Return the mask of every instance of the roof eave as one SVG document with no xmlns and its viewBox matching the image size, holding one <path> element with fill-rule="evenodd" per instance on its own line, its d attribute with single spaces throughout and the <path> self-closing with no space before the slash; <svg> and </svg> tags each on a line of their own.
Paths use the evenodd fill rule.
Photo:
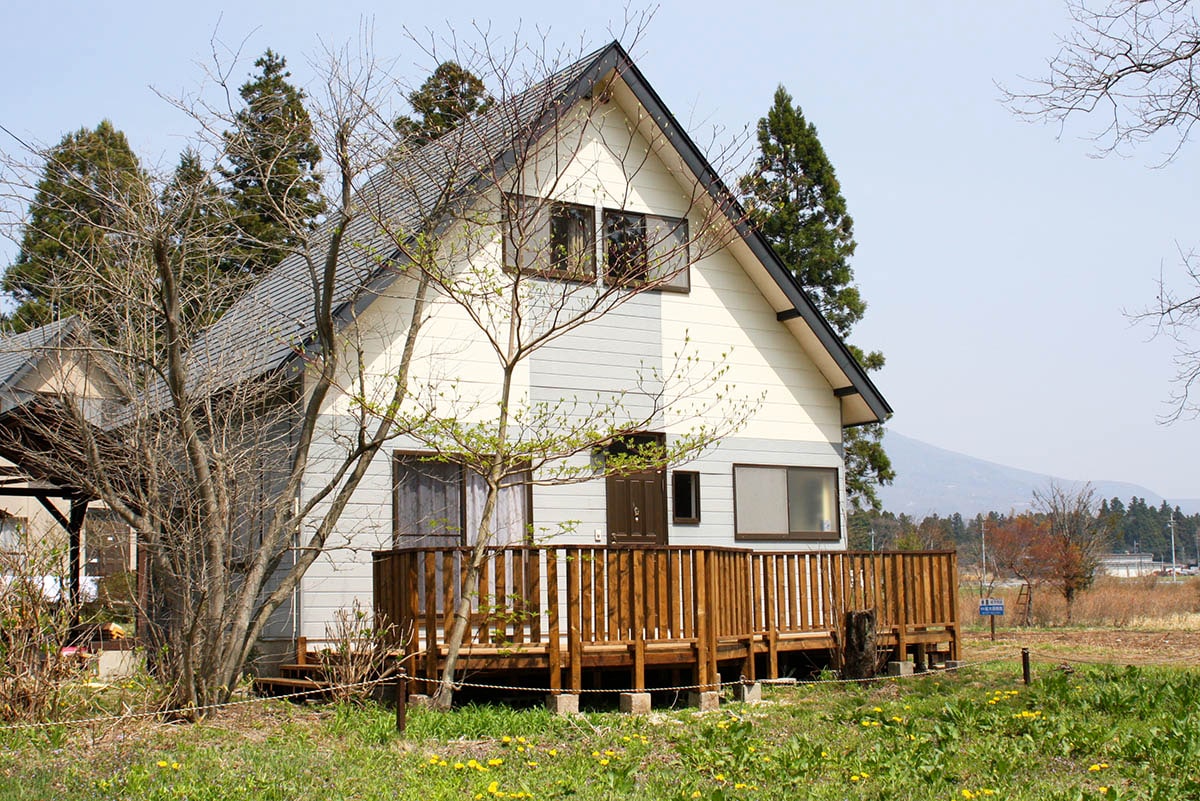
<svg viewBox="0 0 1200 801">
<path fill-rule="evenodd" d="M 847 404 L 845 399 L 848 394 L 858 394 L 873 415 L 873 419 L 862 419 L 852 416 L 843 425 L 852 426 L 885 421 L 894 411 L 844 342 L 833 329 L 757 229 L 748 222 L 743 208 L 657 94 L 620 45 L 615 42 L 602 54 L 606 64 L 611 59 L 620 77 L 649 114 L 712 199 L 725 213 L 735 230 L 786 296 L 797 316 L 802 319 L 830 355 L 845 377 L 846 385 L 834 388 L 841 398 L 844 417 Z"/>
</svg>

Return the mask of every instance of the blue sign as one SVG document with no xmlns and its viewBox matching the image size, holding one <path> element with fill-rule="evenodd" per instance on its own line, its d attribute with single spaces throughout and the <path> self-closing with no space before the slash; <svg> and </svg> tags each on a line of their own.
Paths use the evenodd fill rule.
<svg viewBox="0 0 1200 801">
<path fill-rule="evenodd" d="M 981 598 L 979 604 L 979 614 L 982 616 L 1001 616 L 1005 614 L 1005 609 L 1004 600 L 999 598 Z"/>
</svg>

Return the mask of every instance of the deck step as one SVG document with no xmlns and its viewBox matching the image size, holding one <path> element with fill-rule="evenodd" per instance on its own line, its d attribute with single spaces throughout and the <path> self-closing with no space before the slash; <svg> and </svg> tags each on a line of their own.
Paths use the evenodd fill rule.
<svg viewBox="0 0 1200 801">
<path fill-rule="evenodd" d="M 255 677 L 254 682 L 255 691 L 262 695 L 277 696 L 303 692 L 311 692 L 311 695 L 305 697 L 318 697 L 332 689 L 332 684 L 326 681 L 309 678 L 281 677 Z"/>
<path fill-rule="evenodd" d="M 326 674 L 326 666 L 314 661 L 303 663 L 287 663 L 279 665 L 279 671 L 282 676 L 293 678 L 319 678 Z"/>
</svg>

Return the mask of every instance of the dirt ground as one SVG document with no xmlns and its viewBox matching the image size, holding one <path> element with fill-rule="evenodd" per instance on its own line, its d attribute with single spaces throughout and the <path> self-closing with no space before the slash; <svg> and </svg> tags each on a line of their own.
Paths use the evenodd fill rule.
<svg viewBox="0 0 1200 801">
<path fill-rule="evenodd" d="M 1021 648 L 1028 648 L 1034 662 L 1101 662 L 1142 665 L 1163 664 L 1200 665 L 1200 621 L 1182 620 L 1177 627 L 1148 629 L 1120 628 L 998 628 L 994 643 L 987 630 L 968 630 L 963 633 L 961 652 L 962 658 L 969 662 L 1009 656 L 1019 659 Z"/>
</svg>

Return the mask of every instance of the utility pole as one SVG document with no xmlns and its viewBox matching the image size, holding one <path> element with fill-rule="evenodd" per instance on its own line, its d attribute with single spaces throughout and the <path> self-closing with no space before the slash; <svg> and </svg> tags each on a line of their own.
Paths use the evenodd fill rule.
<svg viewBox="0 0 1200 801">
<path fill-rule="evenodd" d="M 987 582 L 986 577 L 987 572 L 985 522 L 983 517 L 980 515 L 981 552 L 981 566 L 980 589 L 981 598 L 986 591 Z"/>
<path fill-rule="evenodd" d="M 1176 555 L 1175 528 L 1175 511 L 1172 509 L 1169 523 L 1171 534 L 1172 564 L 1172 581 L 1177 583 L 1178 577 Z"/>
</svg>

